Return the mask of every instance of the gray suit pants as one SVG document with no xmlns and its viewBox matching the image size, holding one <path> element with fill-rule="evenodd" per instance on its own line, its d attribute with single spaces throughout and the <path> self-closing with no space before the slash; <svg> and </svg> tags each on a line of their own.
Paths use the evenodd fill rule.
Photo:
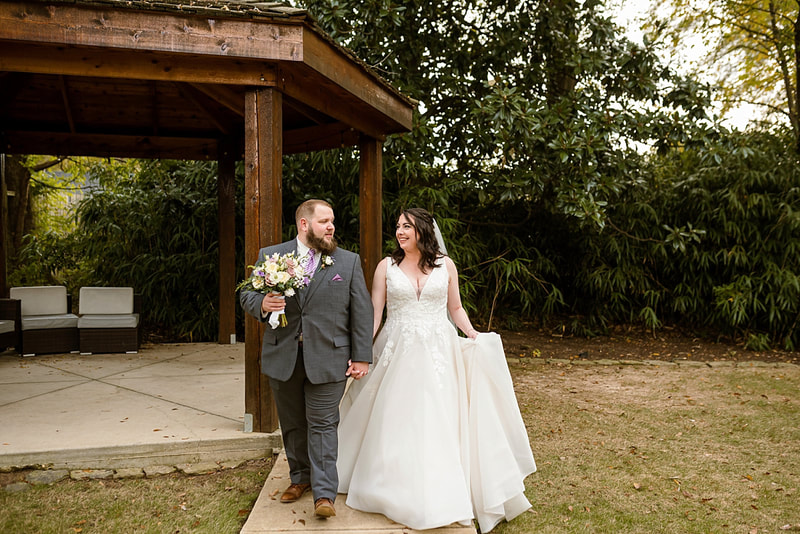
<svg viewBox="0 0 800 534">
<path fill-rule="evenodd" d="M 280 422 L 283 440 L 289 466 L 292 483 L 311 483 L 314 499 L 327 498 L 334 502 L 338 489 L 338 474 L 336 465 L 338 449 L 339 404 L 344 393 L 346 381 L 312 384 L 306 376 L 302 350 L 300 345 L 296 365 L 292 375 L 288 381 L 279 381 L 270 377 L 269 383 L 274 395 Z"/>
</svg>

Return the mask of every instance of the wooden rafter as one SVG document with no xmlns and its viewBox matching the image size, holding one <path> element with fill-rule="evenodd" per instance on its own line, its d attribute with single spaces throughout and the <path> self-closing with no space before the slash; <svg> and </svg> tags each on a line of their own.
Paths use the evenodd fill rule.
<svg viewBox="0 0 800 534">
<path fill-rule="evenodd" d="M 215 84 L 202 84 L 192 83 L 192 87 L 213 99 L 240 117 L 244 117 L 244 97 L 227 87 Z"/>
<path fill-rule="evenodd" d="M 152 101 L 152 111 L 151 115 L 152 119 L 152 135 L 158 136 L 159 132 L 159 117 L 158 110 L 159 106 L 158 91 L 157 85 L 155 81 L 150 81 L 150 85 Z"/>
<path fill-rule="evenodd" d="M 291 98 L 287 97 L 284 100 L 286 106 L 291 108 L 308 119 L 317 124 L 325 124 L 330 122 L 330 117 L 309 106 Z"/>
<path fill-rule="evenodd" d="M 69 127 L 70 133 L 75 134 L 76 130 L 72 112 L 72 108 L 70 102 L 65 79 L 63 75 L 59 75 L 58 78 L 58 82 L 64 108 L 65 113 Z"/>
<path fill-rule="evenodd" d="M 223 119 L 217 117 L 216 113 L 207 106 L 202 100 L 204 93 L 200 92 L 192 85 L 185 83 L 177 83 L 175 84 L 179 91 L 184 97 L 192 102 L 200 112 L 204 114 L 217 128 L 221 132 L 226 135 L 231 133 L 229 128 L 224 123 Z"/>
</svg>

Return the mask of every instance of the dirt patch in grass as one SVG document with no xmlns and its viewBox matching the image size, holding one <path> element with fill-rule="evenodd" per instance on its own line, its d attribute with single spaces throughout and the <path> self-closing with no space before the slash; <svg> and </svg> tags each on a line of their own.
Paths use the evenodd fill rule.
<svg viewBox="0 0 800 534">
<path fill-rule="evenodd" d="M 510 523 L 501 523 L 492 534 L 617 532 L 636 533 L 714 532 L 749 533 L 800 531 L 800 369 L 798 352 L 752 352 L 734 344 L 710 342 L 667 331 L 655 335 L 620 328 L 611 335 L 589 339 L 564 337 L 536 330 L 521 332 L 501 331 L 522 415 L 539 470 L 526 479 L 526 493 L 534 508 Z M 64 481 L 18 493 L 0 492 L 0 532 L 100 532 L 209 533 L 240 532 L 271 468 L 271 461 L 249 462 L 240 467 L 208 475 L 173 474 L 144 480 Z M 23 480 L 25 472 L 0 473 L 0 485 Z"/>
<path fill-rule="evenodd" d="M 534 507 L 529 513 L 497 530 L 497 534 L 540 532 L 622 532 L 631 533 L 800 531 L 800 429 L 796 423 L 800 415 L 800 366 L 775 363 L 753 367 L 732 362 L 724 365 L 599 365 L 582 362 L 545 364 L 540 360 L 523 358 L 511 365 L 517 395 L 539 470 L 526 480 L 526 492 Z"/>
<path fill-rule="evenodd" d="M 506 330 L 497 330 L 503 340 L 508 357 L 599 360 L 603 359 L 622 360 L 701 361 L 755 361 L 800 363 L 800 352 L 775 350 L 763 351 L 747 350 L 743 345 L 727 342 L 720 342 L 689 336 L 673 329 L 665 329 L 654 334 L 627 327 L 616 327 L 611 335 L 583 338 L 532 328 L 518 331 Z"/>
</svg>

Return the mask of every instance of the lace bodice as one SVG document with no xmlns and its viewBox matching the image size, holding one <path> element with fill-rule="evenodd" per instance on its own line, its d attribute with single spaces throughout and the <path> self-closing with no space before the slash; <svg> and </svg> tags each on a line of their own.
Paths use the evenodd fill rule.
<svg viewBox="0 0 800 534">
<path fill-rule="evenodd" d="M 443 260 L 439 260 L 439 266 L 432 271 L 418 296 L 413 283 L 400 268 L 389 259 L 386 276 L 387 290 L 387 326 L 393 326 L 397 322 L 410 323 L 416 326 L 430 325 L 443 321 L 447 321 L 447 300 L 448 274 Z"/>
</svg>

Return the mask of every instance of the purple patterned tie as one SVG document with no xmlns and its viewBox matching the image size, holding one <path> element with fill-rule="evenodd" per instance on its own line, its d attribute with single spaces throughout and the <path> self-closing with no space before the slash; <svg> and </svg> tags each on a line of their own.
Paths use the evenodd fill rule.
<svg viewBox="0 0 800 534">
<path fill-rule="evenodd" d="M 315 249 L 309 249 L 308 255 L 308 259 L 305 271 L 305 273 L 309 278 L 313 277 L 315 270 Z"/>
</svg>

